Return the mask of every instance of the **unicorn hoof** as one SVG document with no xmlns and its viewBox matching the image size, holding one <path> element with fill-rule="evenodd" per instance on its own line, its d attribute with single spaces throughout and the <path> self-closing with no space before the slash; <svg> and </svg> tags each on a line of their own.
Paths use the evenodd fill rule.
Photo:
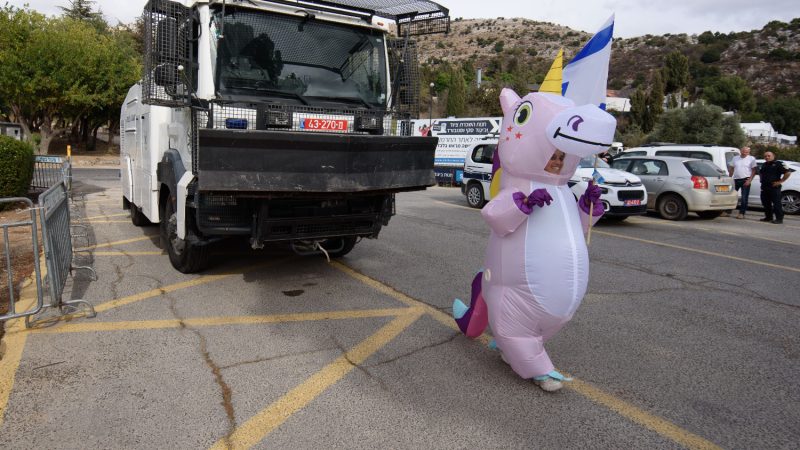
<svg viewBox="0 0 800 450">
<path fill-rule="evenodd" d="M 563 388 L 563 383 L 556 379 L 549 376 L 544 376 L 542 377 L 536 377 L 533 379 L 534 383 L 540 387 L 543 390 L 547 392 L 554 392 L 559 390 Z"/>
<path fill-rule="evenodd" d="M 460 299 L 455 299 L 452 307 L 454 320 L 455 319 L 457 320 L 462 318 L 466 314 L 469 309 Z"/>
</svg>

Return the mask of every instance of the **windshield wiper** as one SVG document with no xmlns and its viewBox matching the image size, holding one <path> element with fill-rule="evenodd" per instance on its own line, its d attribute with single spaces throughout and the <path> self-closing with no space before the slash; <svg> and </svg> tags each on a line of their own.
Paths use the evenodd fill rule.
<svg viewBox="0 0 800 450">
<path fill-rule="evenodd" d="M 348 103 L 356 103 L 361 105 L 369 109 L 376 108 L 376 105 L 370 104 L 363 99 L 359 97 L 358 98 L 352 97 L 346 97 L 324 96 L 308 96 L 310 97 L 319 99 L 336 101 Z"/>
<path fill-rule="evenodd" d="M 301 102 L 303 105 L 308 106 L 308 102 L 305 97 L 293 92 L 288 92 L 276 89 L 268 88 L 263 88 L 247 86 L 227 86 L 227 88 L 232 89 L 237 89 L 253 91 L 261 92 L 273 95 L 285 97 L 293 98 Z"/>
<path fill-rule="evenodd" d="M 264 88 L 255 88 L 253 89 L 259 92 L 264 92 L 269 94 L 282 96 L 296 99 L 302 103 L 303 105 L 308 106 L 308 101 L 301 95 L 296 93 L 283 91 L 274 89 Z"/>
</svg>

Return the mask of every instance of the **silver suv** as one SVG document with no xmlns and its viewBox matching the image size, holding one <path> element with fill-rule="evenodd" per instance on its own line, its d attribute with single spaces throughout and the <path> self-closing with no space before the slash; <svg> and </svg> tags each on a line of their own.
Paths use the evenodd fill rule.
<svg viewBox="0 0 800 450">
<path fill-rule="evenodd" d="M 647 209 L 656 211 L 664 218 L 670 220 L 684 220 L 689 212 L 694 212 L 704 219 L 713 219 L 720 216 L 723 211 L 734 209 L 737 205 L 738 197 L 733 185 L 733 179 L 725 172 L 710 161 L 706 160 L 664 156 L 623 157 L 612 161 L 612 167 L 630 172 L 638 176 L 646 187 L 648 200 Z"/>
</svg>

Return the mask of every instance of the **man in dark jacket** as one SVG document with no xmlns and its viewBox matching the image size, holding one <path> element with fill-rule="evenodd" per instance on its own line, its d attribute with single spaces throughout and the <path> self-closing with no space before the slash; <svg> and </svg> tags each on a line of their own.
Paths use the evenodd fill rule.
<svg viewBox="0 0 800 450">
<path fill-rule="evenodd" d="M 765 218 L 759 219 L 764 222 L 770 222 L 774 224 L 782 224 L 784 215 L 783 213 L 781 199 L 781 186 L 789 177 L 791 172 L 785 168 L 781 162 L 775 160 L 775 154 L 769 151 L 765 153 L 765 162 L 759 170 L 759 174 L 761 185 L 761 202 L 765 209 Z"/>
</svg>

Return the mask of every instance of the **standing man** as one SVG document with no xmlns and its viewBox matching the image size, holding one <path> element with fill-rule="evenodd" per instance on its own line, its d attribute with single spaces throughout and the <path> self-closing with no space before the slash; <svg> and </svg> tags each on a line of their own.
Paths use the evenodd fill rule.
<svg viewBox="0 0 800 450">
<path fill-rule="evenodd" d="M 741 149 L 741 153 L 732 159 L 732 166 L 729 167 L 729 175 L 734 178 L 735 188 L 737 191 L 741 190 L 741 199 L 737 219 L 744 219 L 747 209 L 751 183 L 756 174 L 757 166 L 756 159 L 750 155 L 750 147 L 745 146 Z"/>
<path fill-rule="evenodd" d="M 791 173 L 783 165 L 780 161 L 776 161 L 774 152 L 765 152 L 765 162 L 760 169 L 759 173 L 761 184 L 761 200 L 765 210 L 765 218 L 759 219 L 764 222 L 770 222 L 774 224 L 782 224 L 783 214 L 781 199 L 781 186 L 789 177 Z M 775 218 L 773 219 L 773 212 Z"/>
</svg>

